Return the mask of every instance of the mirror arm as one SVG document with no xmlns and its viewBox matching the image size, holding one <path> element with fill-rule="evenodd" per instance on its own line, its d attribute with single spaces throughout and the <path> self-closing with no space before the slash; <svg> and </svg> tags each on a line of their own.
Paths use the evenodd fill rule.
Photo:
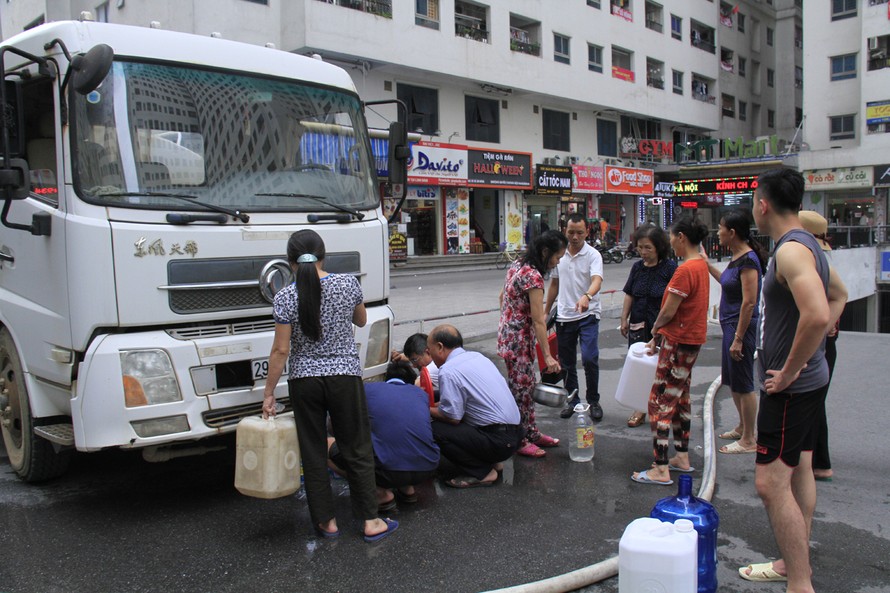
<svg viewBox="0 0 890 593">
<path fill-rule="evenodd" d="M 44 50 L 49 51 L 56 46 L 59 47 L 65 56 L 69 64 L 69 66 L 66 70 L 65 76 L 62 82 L 61 88 L 62 94 L 64 97 L 64 92 L 69 80 L 72 70 L 71 66 L 72 56 L 62 40 L 60 38 L 56 38 L 51 41 L 44 44 Z"/>
</svg>

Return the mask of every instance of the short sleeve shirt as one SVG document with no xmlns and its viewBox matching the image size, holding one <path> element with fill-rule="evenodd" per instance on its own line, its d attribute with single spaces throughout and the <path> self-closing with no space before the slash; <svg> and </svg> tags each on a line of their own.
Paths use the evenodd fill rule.
<svg viewBox="0 0 890 593">
<path fill-rule="evenodd" d="M 471 426 L 483 426 L 495 424 L 506 424 L 517 425 L 520 421 L 520 413 L 515 400 L 503 376 L 495 365 L 481 353 L 467 351 L 462 348 L 456 348 L 449 355 L 439 374 L 440 388 L 439 412 L 445 417 L 461 421 Z"/>
<path fill-rule="evenodd" d="M 642 259 L 634 263 L 623 291 L 632 298 L 629 323 L 636 323 L 645 322 L 647 328 L 651 328 L 656 320 L 665 291 L 678 266 L 673 259 L 665 259 L 650 267 L 645 266 Z"/>
<path fill-rule="evenodd" d="M 752 316 L 752 320 L 759 319 L 759 303 L 762 280 L 762 271 L 759 259 L 754 251 L 750 251 L 730 262 L 726 268 L 721 274 L 720 282 L 721 286 L 720 319 L 721 323 L 737 323 L 740 314 L 743 297 L 741 276 L 744 269 L 754 269 L 757 275 L 758 285 L 755 300 L 755 306 Z"/>
<path fill-rule="evenodd" d="M 551 273 L 551 277 L 559 280 L 559 291 L 557 299 L 557 316 L 559 321 L 576 321 L 584 318 L 592 314 L 598 318 L 601 314 L 601 300 L 598 292 L 590 301 L 588 310 L 582 313 L 575 311 L 575 303 L 589 290 L 592 278 L 596 275 L 603 279 L 603 260 L 599 252 L 588 244 L 584 243 L 581 249 L 574 256 L 567 250 Z"/>
<path fill-rule="evenodd" d="M 527 357 L 532 356 L 535 340 L 528 292 L 533 289 L 544 289 L 544 278 L 535 268 L 517 261 L 512 264 L 507 273 L 505 281 L 503 303 L 499 324 L 497 350 L 497 354 L 505 359 L 512 360 L 521 354 Z"/>
<path fill-rule="evenodd" d="M 709 302 L 709 275 L 707 263 L 702 259 L 695 259 L 686 261 L 678 267 L 666 289 L 662 301 L 662 307 L 671 293 L 680 296 L 682 300 L 672 320 L 659 330 L 660 334 L 677 343 L 693 345 L 700 345 L 706 342 L 707 336 L 707 310 Z"/>
<path fill-rule="evenodd" d="M 331 274 L 321 279 L 321 322 L 322 332 L 320 340 L 314 341 L 305 336 L 300 328 L 298 311 L 299 297 L 295 283 L 285 287 L 274 296 L 273 315 L 276 322 L 291 325 L 290 355 L 288 359 L 291 379 L 315 376 L 362 375 L 362 368 L 357 346 L 355 342 L 352 319 L 355 307 L 363 301 L 363 294 L 357 279 L 351 275 Z"/>
</svg>

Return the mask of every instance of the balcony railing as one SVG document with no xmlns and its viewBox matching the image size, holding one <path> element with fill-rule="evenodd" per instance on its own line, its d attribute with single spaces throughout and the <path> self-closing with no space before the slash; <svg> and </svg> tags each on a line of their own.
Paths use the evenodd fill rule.
<svg viewBox="0 0 890 593">
<path fill-rule="evenodd" d="M 318 0 L 330 4 L 334 4 L 343 7 L 364 12 L 373 14 L 387 18 L 392 18 L 392 4 L 391 0 Z"/>
<path fill-rule="evenodd" d="M 646 27 L 659 33 L 663 33 L 663 23 L 656 20 L 654 20 L 646 19 Z"/>
<path fill-rule="evenodd" d="M 647 79 L 647 86 L 659 89 L 664 89 L 664 79 L 662 78 L 649 76 Z"/>
<path fill-rule="evenodd" d="M 716 98 L 715 96 L 699 93 L 693 93 L 692 96 L 693 99 L 707 103 L 716 104 Z"/>
<path fill-rule="evenodd" d="M 540 54 L 540 43 L 532 43 L 522 42 L 515 39 L 511 39 L 511 50 L 516 52 L 525 53 L 530 55 L 539 56 Z"/>
<path fill-rule="evenodd" d="M 691 40 L 691 45 L 698 48 L 713 54 L 716 53 L 716 46 L 712 43 L 704 39 L 693 37 Z"/>
<path fill-rule="evenodd" d="M 471 26 L 459 23 L 455 23 L 455 36 L 463 37 L 477 41 L 487 43 L 489 42 L 489 32 L 476 26 Z"/>
<path fill-rule="evenodd" d="M 880 58 L 874 59 L 868 59 L 868 69 L 869 71 L 882 69 L 890 67 L 890 58 Z"/>
</svg>

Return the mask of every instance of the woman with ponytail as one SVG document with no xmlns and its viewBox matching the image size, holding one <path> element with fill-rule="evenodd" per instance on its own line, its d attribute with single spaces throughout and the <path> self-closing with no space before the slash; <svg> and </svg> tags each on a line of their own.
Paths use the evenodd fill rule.
<svg viewBox="0 0 890 593">
<path fill-rule="evenodd" d="M 356 518 L 364 522 L 363 531 L 365 541 L 375 541 L 394 531 L 399 522 L 378 518 L 378 504 L 375 480 L 375 463 L 360 360 L 352 325 L 363 327 L 367 320 L 361 287 L 354 276 L 324 272 L 325 246 L 320 236 L 313 230 L 300 230 L 291 235 L 287 245 L 287 259 L 296 277 L 296 282 L 280 290 L 274 297 L 273 312 L 276 324 L 263 400 L 263 417 L 275 416 L 276 409 L 275 390 L 287 361 L 289 369 L 288 392 L 296 423 L 305 479 L 304 485 L 311 518 L 316 532 L 323 537 L 339 536 L 327 464 L 327 419 L 329 415 L 340 453 L 345 461 L 353 512 Z"/>
<path fill-rule="evenodd" d="M 762 277 L 767 265 L 768 253 L 751 235 L 753 218 L 749 211 L 737 209 L 726 213 L 720 221 L 718 229 L 718 239 L 721 246 L 731 250 L 731 260 L 722 273 L 710 261 L 708 265 L 710 274 L 721 284 L 722 291 L 719 313 L 723 334 L 722 351 L 722 384 L 730 387 L 733 400 L 739 415 L 739 423 L 733 430 L 722 433 L 718 437 L 734 441 L 720 448 L 720 453 L 733 454 L 756 453 L 755 426 L 758 406 L 753 377 L 753 369 L 757 322 L 759 318 L 759 301 Z"/>
</svg>

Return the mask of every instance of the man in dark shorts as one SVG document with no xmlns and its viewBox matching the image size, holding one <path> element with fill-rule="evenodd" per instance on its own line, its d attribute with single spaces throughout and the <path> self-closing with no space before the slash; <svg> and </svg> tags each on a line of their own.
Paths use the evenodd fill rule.
<svg viewBox="0 0 890 593">
<path fill-rule="evenodd" d="M 815 483 L 812 472 L 812 457 L 821 409 L 827 391 L 828 371 L 824 353 L 825 335 L 840 314 L 846 301 L 846 289 L 832 270 L 815 238 L 803 229 L 798 217 L 804 190 L 804 180 L 800 174 L 789 169 L 776 169 L 759 175 L 753 208 L 756 226 L 774 240 L 775 248 L 763 281 L 758 352 L 761 387 L 755 480 L 756 489 L 765 506 L 782 558 L 776 561 L 749 565 L 738 569 L 742 578 L 757 581 L 788 581 L 787 593 L 813 593 L 809 555 L 809 539 L 816 498 Z"/>
</svg>

